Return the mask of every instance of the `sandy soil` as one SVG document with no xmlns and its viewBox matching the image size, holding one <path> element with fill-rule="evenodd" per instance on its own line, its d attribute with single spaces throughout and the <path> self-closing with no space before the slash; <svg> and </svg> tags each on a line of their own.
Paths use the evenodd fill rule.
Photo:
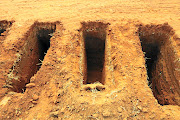
<svg viewBox="0 0 180 120">
<path fill-rule="evenodd" d="M 91 0 L 87 1 L 83 0 L 70 0 L 66 1 L 56 0 L 29 0 L 0 0 L 0 62 L 0 119 L 4 120 L 9 119 L 26 120 L 67 119 L 88 119 L 108 119 L 106 120 L 121 119 L 127 120 L 136 119 L 153 119 L 167 119 L 178 120 L 180 117 L 180 34 L 180 1 L 176 0 L 166 1 L 156 0 L 152 1 L 148 0 L 111 0 L 101 1 Z"/>
</svg>

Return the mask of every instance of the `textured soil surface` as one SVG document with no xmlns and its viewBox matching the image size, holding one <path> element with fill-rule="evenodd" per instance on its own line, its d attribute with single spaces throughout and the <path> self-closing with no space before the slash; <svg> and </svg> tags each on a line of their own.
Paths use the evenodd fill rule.
<svg viewBox="0 0 180 120">
<path fill-rule="evenodd" d="M 163 1 L 159 0 L 108 0 L 104 1 L 100 0 L 91 0 L 87 1 L 83 0 L 42 0 L 1 0 L 0 3 L 0 97 L 0 120 L 25 120 L 52 120 L 56 119 L 79 120 L 101 120 L 105 119 L 110 120 L 150 120 L 167 120 L 178 120 L 180 117 L 180 0 Z"/>
</svg>

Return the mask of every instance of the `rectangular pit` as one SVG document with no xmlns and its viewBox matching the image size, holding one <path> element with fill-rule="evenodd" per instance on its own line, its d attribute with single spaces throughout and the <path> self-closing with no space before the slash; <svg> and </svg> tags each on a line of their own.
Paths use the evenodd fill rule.
<svg viewBox="0 0 180 120">
<path fill-rule="evenodd" d="M 84 46 L 84 66 L 83 65 L 84 71 L 84 79 L 83 84 L 91 84 L 96 82 L 100 82 L 102 84 L 106 83 L 105 82 L 105 67 L 104 69 L 105 63 L 105 58 L 106 50 L 105 52 L 106 36 L 106 30 L 107 24 L 106 24 L 99 22 L 90 22 L 86 23 L 82 23 L 83 40 Z"/>
<path fill-rule="evenodd" d="M 159 25 L 145 25 L 147 26 L 140 25 L 138 32 L 139 34 L 139 38 L 141 42 L 143 53 L 144 51 L 145 57 L 147 70 L 149 85 L 151 88 L 155 97 L 158 101 L 159 104 L 164 105 L 178 105 L 180 104 L 178 98 L 179 100 L 180 95 L 179 82 L 178 80 L 180 79 L 179 76 L 180 72 L 175 71 L 175 69 L 179 69 L 180 66 L 177 65 L 180 63 L 175 63 L 174 61 L 178 59 L 175 52 L 174 51 L 176 47 L 172 45 L 174 32 L 172 28 L 166 23 L 165 24 Z"/>
<path fill-rule="evenodd" d="M 16 92 L 20 92 L 21 93 L 25 91 L 25 85 L 30 82 L 30 78 L 40 69 L 41 65 L 46 53 L 50 46 L 50 39 L 55 31 L 56 29 L 56 22 L 54 23 L 43 23 L 35 22 L 27 33 L 25 38 L 24 39 L 25 43 L 23 46 L 16 55 L 17 56 L 17 60 L 15 61 L 9 74 L 8 75 L 9 80 L 12 82 L 12 86 L 11 90 Z"/>
</svg>

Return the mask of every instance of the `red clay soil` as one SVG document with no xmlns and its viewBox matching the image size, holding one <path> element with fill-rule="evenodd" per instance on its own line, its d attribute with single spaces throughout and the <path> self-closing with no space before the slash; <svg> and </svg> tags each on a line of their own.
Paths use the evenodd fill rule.
<svg viewBox="0 0 180 120">
<path fill-rule="evenodd" d="M 168 119 L 173 120 L 178 120 L 180 117 L 180 16 L 180 4 L 179 0 L 163 1 L 158 0 L 152 1 L 113 0 L 99 1 L 92 0 L 88 1 L 81 0 L 77 1 L 73 0 L 66 1 L 54 0 L 46 0 L 42 1 L 34 0 L 17 0 L 13 1 L 7 0 L 1 0 L 0 5 L 0 68 L 0 119 L 5 120 L 10 119 L 25 120 L 23 119 L 32 120 L 62 119 L 73 120 L 101 120 L 105 119 L 110 120 L 137 120 L 135 119 L 143 120 L 164 120 Z"/>
</svg>

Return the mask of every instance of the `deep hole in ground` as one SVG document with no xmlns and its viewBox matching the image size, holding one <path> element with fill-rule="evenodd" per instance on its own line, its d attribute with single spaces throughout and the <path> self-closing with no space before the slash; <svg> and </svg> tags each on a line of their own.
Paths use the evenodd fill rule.
<svg viewBox="0 0 180 120">
<path fill-rule="evenodd" d="M 39 31 L 37 37 L 38 38 L 39 52 L 39 59 L 42 60 L 44 59 L 45 53 L 46 55 L 48 48 L 49 50 L 50 44 L 50 38 L 52 37 L 54 30 L 55 29 L 42 29 L 40 30 Z"/>
<path fill-rule="evenodd" d="M 83 23 L 83 36 L 85 51 L 84 50 L 85 66 L 85 72 L 86 76 L 83 83 L 86 84 L 91 84 L 96 82 L 100 82 L 100 83 L 104 84 L 105 80 L 104 75 L 105 77 L 104 63 L 105 65 L 105 52 L 106 34 L 106 29 L 107 25 L 99 22 L 90 22 L 88 23 Z"/>
<path fill-rule="evenodd" d="M 13 67 L 12 71 L 11 72 L 15 75 L 13 76 L 17 76 L 17 79 L 13 79 L 13 88 L 12 90 L 16 92 L 24 92 L 26 88 L 25 89 L 26 84 L 28 84 L 29 83 L 32 76 L 37 73 L 37 72 L 41 66 L 46 53 L 50 46 L 50 39 L 55 31 L 56 27 L 56 23 L 40 23 L 36 22 L 36 23 L 32 25 L 32 26 L 28 32 L 25 39 L 26 42 L 25 43 L 22 50 L 21 49 L 19 53 L 17 53 L 18 61 L 15 61 Z"/>
<path fill-rule="evenodd" d="M 4 33 L 2 32 L 6 31 L 6 29 L 0 28 L 0 36 L 2 36 L 1 33 Z"/>
<path fill-rule="evenodd" d="M 104 63 L 104 56 L 105 44 L 105 40 L 102 40 L 98 38 L 90 36 L 86 37 L 85 38 L 85 47 L 86 53 L 87 69 L 87 84 L 88 84 L 99 81 L 100 82 L 102 82 L 102 75 Z"/>
<path fill-rule="evenodd" d="M 171 51 L 170 42 L 170 38 L 174 33 L 174 32 L 170 26 L 166 23 L 165 24 L 159 25 L 148 25 L 144 26 L 140 25 L 138 32 L 139 34 L 139 38 L 141 42 L 142 49 L 145 55 L 146 65 L 148 77 L 149 84 L 148 84 L 151 88 L 155 97 L 158 101 L 158 103 L 162 105 L 177 104 L 174 93 L 177 92 L 179 95 L 178 90 L 178 81 L 175 75 L 174 76 L 173 65 L 173 60 L 169 57 L 173 58 L 174 56 Z M 172 88 L 174 89 L 172 91 L 171 87 Z"/>
<path fill-rule="evenodd" d="M 145 38 L 141 38 L 141 42 L 143 52 L 144 50 L 146 63 L 147 73 L 149 78 L 149 82 L 148 85 L 151 85 L 152 83 L 152 77 L 153 79 L 152 72 L 154 64 L 156 64 L 156 62 L 160 53 L 160 45 L 159 47 L 158 43 L 154 42 L 155 43 L 149 43 L 145 41 L 149 41 Z"/>
<path fill-rule="evenodd" d="M 13 21 L 9 21 L 3 20 L 4 21 L 0 21 L 0 41 L 5 39 L 6 36 L 9 30 L 6 30 L 12 26 Z"/>
</svg>

